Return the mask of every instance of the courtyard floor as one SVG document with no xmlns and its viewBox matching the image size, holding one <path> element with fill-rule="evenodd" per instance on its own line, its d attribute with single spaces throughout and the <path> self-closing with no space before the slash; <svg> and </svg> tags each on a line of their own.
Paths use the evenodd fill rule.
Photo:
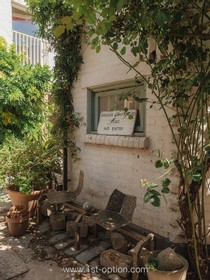
<svg viewBox="0 0 210 280">
<path fill-rule="evenodd" d="M 0 279 L 2 280 L 13 279 L 18 280 L 22 279 L 27 280 L 38 280 L 36 279 L 46 280 L 50 279 L 55 280 L 64 280 L 68 279 L 77 280 L 108 280 L 106 279 L 116 280 L 123 279 L 117 274 L 104 271 L 100 264 L 100 253 L 112 247 L 111 246 L 109 233 L 108 235 L 103 232 L 99 232 L 99 236 L 96 240 L 90 233 L 87 238 L 81 239 L 80 250 L 75 252 L 72 246 L 73 239 L 66 237 L 65 231 L 51 231 L 49 220 L 45 219 L 38 227 L 31 219 L 29 228 L 24 236 L 18 238 L 12 237 L 9 233 L 6 223 L 6 214 L 11 206 L 11 202 L 7 194 L 2 194 L 3 200 L 0 204 Z"/>
</svg>

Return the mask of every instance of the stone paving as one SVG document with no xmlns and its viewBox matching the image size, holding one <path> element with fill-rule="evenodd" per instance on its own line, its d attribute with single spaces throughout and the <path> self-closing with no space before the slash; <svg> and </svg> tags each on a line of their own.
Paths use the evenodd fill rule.
<svg viewBox="0 0 210 280">
<path fill-rule="evenodd" d="M 10 202 L 7 195 L 4 195 L 4 202 L 0 202 L 0 250 L 12 250 L 24 263 L 27 267 L 28 271 L 20 275 L 15 276 L 13 279 L 18 280 L 35 280 L 39 279 L 46 280 L 50 279 L 55 280 L 64 280 L 68 279 L 77 280 L 102 280 L 111 279 L 118 280 L 122 278 L 115 274 L 104 275 L 95 269 L 100 266 L 99 256 L 101 252 L 111 247 L 110 239 L 103 233 L 99 234 L 99 238 L 96 240 L 93 235 L 88 238 L 81 239 L 80 249 L 77 252 L 73 246 L 74 238 L 68 238 L 65 231 L 51 231 L 49 220 L 45 220 L 37 227 L 35 222 L 31 221 L 29 230 L 27 232 L 24 236 L 17 238 L 10 236 L 5 221 L 6 213 L 11 206 Z"/>
</svg>

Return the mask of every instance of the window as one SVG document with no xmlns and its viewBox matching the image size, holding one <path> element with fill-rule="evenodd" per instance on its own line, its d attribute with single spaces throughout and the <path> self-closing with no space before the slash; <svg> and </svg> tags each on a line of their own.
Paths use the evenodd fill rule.
<svg viewBox="0 0 210 280">
<path fill-rule="evenodd" d="M 124 108 L 133 109 L 137 110 L 137 115 L 134 132 L 135 134 L 144 135 L 144 128 L 145 102 L 141 103 L 134 100 L 134 96 L 137 96 L 139 98 L 145 98 L 145 85 L 137 85 L 133 82 L 127 83 L 125 84 L 118 84 L 101 87 L 93 88 L 88 89 L 88 106 L 87 127 L 88 133 L 96 133 L 101 112 L 104 111 L 123 110 Z"/>
</svg>

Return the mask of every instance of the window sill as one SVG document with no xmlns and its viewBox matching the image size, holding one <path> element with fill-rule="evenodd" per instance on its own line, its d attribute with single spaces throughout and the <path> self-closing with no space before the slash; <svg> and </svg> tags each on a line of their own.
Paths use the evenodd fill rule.
<svg viewBox="0 0 210 280">
<path fill-rule="evenodd" d="M 149 146 L 149 138 L 147 137 L 126 136 L 118 136 L 106 135 L 90 134 L 86 134 L 85 137 L 84 142 L 88 144 L 93 144 L 111 146 L 123 147 L 132 148 L 147 149 Z"/>
</svg>

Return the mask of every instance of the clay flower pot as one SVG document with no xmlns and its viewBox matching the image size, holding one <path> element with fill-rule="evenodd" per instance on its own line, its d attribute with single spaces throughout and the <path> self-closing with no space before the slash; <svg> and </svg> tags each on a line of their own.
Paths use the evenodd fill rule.
<svg viewBox="0 0 210 280">
<path fill-rule="evenodd" d="M 25 194 L 16 190 L 15 186 L 11 185 L 6 188 L 6 190 L 10 197 L 12 201 L 12 205 L 14 206 L 19 205 L 24 205 L 27 210 L 28 208 L 30 215 L 30 217 L 33 217 L 36 209 L 36 205 L 35 200 L 37 200 L 41 194 L 42 194 L 47 191 L 45 190 L 39 190 L 35 191 L 30 194 Z"/>
<path fill-rule="evenodd" d="M 23 205 L 18 205 L 10 208 L 10 209 L 6 216 L 6 223 L 7 221 L 9 231 L 11 235 L 16 237 L 24 235 L 28 227 L 29 223 L 29 213 L 25 206 Z"/>
</svg>

